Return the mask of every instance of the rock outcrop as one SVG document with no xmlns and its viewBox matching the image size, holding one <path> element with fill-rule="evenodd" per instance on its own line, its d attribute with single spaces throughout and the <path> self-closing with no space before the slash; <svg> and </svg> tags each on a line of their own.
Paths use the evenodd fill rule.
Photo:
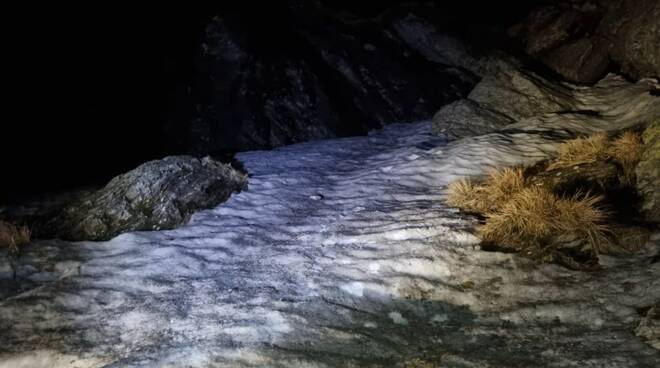
<svg viewBox="0 0 660 368">
<path fill-rule="evenodd" d="M 532 72 L 522 67 L 517 63 L 501 62 L 497 68 L 490 74 L 485 76 L 470 93 L 466 99 L 459 100 L 445 106 L 436 113 L 433 119 L 433 125 L 436 133 L 449 139 L 455 139 L 488 133 L 520 120 L 549 113 L 556 113 L 574 111 L 578 108 L 575 100 L 571 98 L 571 88 L 562 84 L 551 82 Z"/>
<path fill-rule="evenodd" d="M 483 106 L 477 102 L 470 99 L 461 99 L 445 106 L 434 115 L 434 127 L 437 133 L 444 136 L 449 139 L 456 139 L 462 137 L 479 135 L 488 132 L 496 130 L 513 122 L 513 120 L 507 116 Z"/>
<path fill-rule="evenodd" d="M 644 151 L 642 158 L 635 171 L 637 179 L 636 188 L 643 200 L 642 209 L 649 221 L 660 223 L 660 118 L 649 124 L 642 136 L 644 144 Z"/>
<path fill-rule="evenodd" d="M 436 134 L 450 140 L 490 133 L 509 126 L 515 130 L 515 124 L 530 119 L 538 120 L 539 129 L 547 130 L 550 125 L 543 127 L 544 121 L 566 118 L 581 121 L 596 121 L 606 117 L 629 121 L 634 115 L 660 117 L 660 104 L 657 95 L 658 83 L 651 79 L 645 80 L 629 86 L 630 92 L 622 93 L 620 99 L 614 99 L 604 93 L 603 89 L 625 85 L 622 77 L 610 74 L 598 82 L 591 93 L 584 87 L 565 82 L 552 80 L 532 71 L 516 60 L 500 60 L 496 67 L 479 82 L 466 98 L 444 106 L 433 117 L 433 129 Z M 641 91 L 646 98 L 635 101 L 630 99 Z M 634 106 L 637 111 L 623 109 L 626 104 Z M 637 124 L 645 122 L 638 119 Z"/>
<path fill-rule="evenodd" d="M 171 229 L 186 222 L 191 214 L 196 210 L 213 207 L 228 199 L 232 193 L 246 189 L 248 176 L 236 170 L 230 165 L 221 163 L 208 157 L 200 159 L 189 156 L 171 156 L 163 159 L 148 162 L 125 174 L 115 177 L 104 188 L 86 195 L 67 206 L 56 215 L 35 227 L 36 237 L 49 238 L 59 238 L 69 240 L 107 240 L 123 232 L 139 230 L 148 230 Z"/>
<path fill-rule="evenodd" d="M 635 79 L 646 77 L 660 77 L 660 4 L 659 0 L 627 0 L 619 1 L 601 0 L 599 1 L 584 1 L 562 2 L 541 7 L 532 12 L 523 22 L 511 28 L 510 33 L 521 41 L 526 52 L 539 60 L 568 81 L 591 84 L 604 77 L 610 67 L 610 60 L 614 63 L 615 68 Z"/>
</svg>

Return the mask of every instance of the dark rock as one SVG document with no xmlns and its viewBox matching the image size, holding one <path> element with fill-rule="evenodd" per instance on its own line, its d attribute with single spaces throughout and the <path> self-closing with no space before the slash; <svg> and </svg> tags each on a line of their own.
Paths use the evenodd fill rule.
<svg viewBox="0 0 660 368">
<path fill-rule="evenodd" d="M 503 68 L 491 75 L 486 76 L 468 95 L 468 99 L 477 102 L 483 107 L 517 121 L 526 118 L 547 113 L 571 110 L 575 108 L 574 103 L 567 97 L 570 93 L 568 89 L 557 83 L 553 83 L 529 71 L 515 67 Z"/>
<path fill-rule="evenodd" d="M 196 81 L 186 89 L 187 98 L 195 107 L 192 119 L 185 123 L 173 122 L 170 126 L 170 134 L 184 150 L 198 154 L 206 154 L 210 152 L 268 148 L 320 138 L 363 134 L 387 123 L 427 119 L 442 105 L 465 96 L 477 81 L 478 64 L 459 41 L 443 34 L 434 23 L 425 18 L 426 9 L 396 7 L 374 17 L 333 11 L 320 2 L 293 2 L 288 4 L 273 6 L 275 14 L 255 16 L 253 12 L 225 12 L 208 23 L 196 67 Z"/>
<path fill-rule="evenodd" d="M 602 7 L 577 4 L 560 3 L 541 7 L 531 12 L 524 22 L 512 29 L 511 33 L 522 40 L 524 51 L 537 58 L 554 71 L 569 81 L 581 83 L 594 83 L 604 76 L 609 65 L 609 58 L 606 45 L 600 37 L 594 35 L 604 12 Z"/>
<path fill-rule="evenodd" d="M 433 129 L 436 134 L 451 139 L 484 134 L 497 130 L 505 126 L 523 119 L 550 113 L 575 110 L 577 106 L 576 101 L 570 97 L 572 92 L 559 83 L 553 83 L 523 68 L 519 64 L 505 60 L 493 63 L 498 66 L 493 68 L 492 74 L 488 74 L 479 82 L 466 99 L 456 101 L 443 107 L 433 118 Z"/>
<path fill-rule="evenodd" d="M 405 17 L 401 17 L 396 19 L 392 22 L 393 28 L 396 32 L 396 36 L 400 38 L 406 45 L 415 50 L 426 59 L 440 65 L 449 65 L 468 70 L 474 74 L 482 77 L 488 73 L 490 64 L 486 59 L 487 55 L 478 55 L 481 57 L 476 57 L 476 52 L 469 49 L 467 45 L 454 37 L 440 31 L 437 26 L 430 21 L 414 14 L 408 13 Z"/>
<path fill-rule="evenodd" d="M 487 109 L 481 106 L 477 102 L 467 99 L 463 99 L 444 106 L 443 108 L 436 113 L 433 119 L 433 126 L 434 130 L 437 134 L 452 140 L 463 137 L 479 135 L 491 132 L 512 123 L 513 120 L 499 113 Z"/>
<path fill-rule="evenodd" d="M 605 75 L 608 69 L 610 62 L 609 56 L 603 40 L 595 37 L 587 37 L 576 40 L 569 41 L 558 46 L 542 58 L 544 63 L 567 80 L 580 83 L 591 84 L 595 83 Z"/>
<path fill-rule="evenodd" d="M 592 31 L 595 27 L 592 22 L 584 22 L 585 16 L 584 12 L 574 8 L 557 4 L 540 7 L 530 13 L 522 24 L 517 25 L 517 29 L 512 30 L 522 38 L 524 50 L 531 55 L 538 55 L 554 48 L 558 45 L 570 39 L 576 34 L 588 31 Z"/>
<path fill-rule="evenodd" d="M 644 144 L 644 152 L 641 160 L 635 169 L 636 179 L 636 188 L 643 200 L 642 209 L 648 220 L 660 223 L 660 119 L 657 119 L 646 128 L 642 136 Z"/>
<path fill-rule="evenodd" d="M 601 23 L 598 31 L 609 43 L 609 52 L 612 60 L 618 64 L 622 72 L 637 79 L 645 77 L 660 77 L 660 0 L 624 0 L 622 1 L 614 2 Z"/>
<path fill-rule="evenodd" d="M 526 20 L 512 28 L 509 33 L 522 41 L 523 48 L 530 55 L 536 58 L 568 81 L 591 84 L 606 76 L 611 59 L 622 72 L 636 79 L 660 76 L 660 4 L 659 0 L 631 0 L 615 1 L 601 0 L 595 2 L 589 1 L 562 2 L 541 7 L 530 13 Z"/>
<path fill-rule="evenodd" d="M 197 153 L 206 153 L 219 150 L 236 150 L 249 148 L 270 147 L 287 143 L 331 136 L 339 120 L 309 63 L 302 59 L 279 57 L 275 55 L 262 56 L 251 50 L 242 31 L 233 29 L 223 18 L 215 17 L 208 26 L 199 65 L 201 87 L 207 89 L 208 101 L 198 101 L 196 116 L 185 134 L 191 140 L 184 145 Z"/>
<path fill-rule="evenodd" d="M 194 211 L 215 206 L 228 199 L 231 194 L 245 189 L 247 185 L 247 176 L 232 167 L 209 158 L 198 159 L 190 156 L 171 156 L 163 159 L 148 162 L 129 172 L 114 178 L 102 189 L 87 195 L 67 206 L 56 216 L 35 227 L 36 236 L 43 238 L 54 237 L 69 240 L 107 240 L 123 232 L 141 230 L 171 229 L 186 222 Z"/>
</svg>

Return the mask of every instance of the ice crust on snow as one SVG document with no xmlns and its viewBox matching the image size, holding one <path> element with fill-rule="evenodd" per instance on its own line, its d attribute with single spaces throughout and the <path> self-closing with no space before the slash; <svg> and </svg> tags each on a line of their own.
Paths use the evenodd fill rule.
<svg viewBox="0 0 660 368">
<path fill-rule="evenodd" d="M 638 310 L 660 300 L 660 263 L 649 263 L 649 256 L 660 251 L 660 239 L 656 236 L 639 255 L 606 258 L 604 271 L 593 273 L 576 272 L 554 265 L 536 265 L 516 255 L 479 251 L 477 238 L 471 232 L 475 220 L 443 205 L 446 184 L 462 176 L 481 175 L 490 167 L 531 163 L 554 153 L 559 141 L 574 134 L 617 129 L 660 114 L 660 102 L 647 91 L 659 86 L 649 79 L 633 84 L 611 75 L 593 88 L 580 87 L 580 105 L 610 104 L 609 115 L 554 114 L 528 119 L 494 133 L 447 143 L 432 135 L 430 122 L 391 125 L 368 136 L 310 142 L 269 151 L 247 152 L 238 156 L 251 174 L 249 188 L 215 209 L 195 213 L 189 224 L 173 231 L 125 233 L 105 243 L 45 241 L 32 245 L 10 266 L 4 256 L 0 262 L 0 367 L 316 367 L 359 366 L 392 367 L 414 358 L 437 362 L 449 367 L 569 366 L 592 367 L 660 367 L 660 353 L 633 332 L 641 320 Z"/>
</svg>

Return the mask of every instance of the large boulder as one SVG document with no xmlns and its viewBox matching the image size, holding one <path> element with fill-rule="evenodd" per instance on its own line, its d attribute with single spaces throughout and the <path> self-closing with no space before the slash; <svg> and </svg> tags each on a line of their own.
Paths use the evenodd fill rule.
<svg viewBox="0 0 660 368">
<path fill-rule="evenodd" d="M 116 177 L 103 188 L 85 196 L 68 205 L 55 216 L 41 224 L 36 225 L 35 230 L 38 237 L 50 238 L 54 237 L 69 240 L 107 240 L 121 233 L 128 231 L 170 229 L 185 223 L 196 210 L 213 207 L 228 199 L 231 194 L 245 189 L 247 184 L 247 175 L 236 170 L 231 165 L 222 163 L 209 157 L 200 159 L 189 156 L 171 156 L 163 159 L 148 162 L 127 173 Z"/>
<path fill-rule="evenodd" d="M 603 40 L 596 37 L 587 37 L 574 40 L 568 41 L 560 45 L 543 57 L 544 63 L 567 80 L 574 82 L 589 84 L 595 83 L 605 75 L 610 64 L 609 56 Z"/>
<path fill-rule="evenodd" d="M 541 114 L 564 111 L 569 111 L 575 108 L 575 104 L 567 97 L 570 93 L 569 89 L 560 84 L 549 81 L 530 71 L 514 66 L 503 68 L 492 74 L 485 77 L 468 95 L 469 99 L 492 111 L 497 112 L 514 120 L 522 119 Z"/>
<path fill-rule="evenodd" d="M 524 51 L 538 59 L 551 69 L 569 81 L 583 83 L 594 83 L 603 77 L 607 71 L 609 64 L 609 57 L 607 51 L 607 46 L 600 37 L 595 36 L 598 24 L 604 13 L 604 8 L 596 6 L 583 6 L 579 4 L 562 2 L 540 7 L 531 12 L 523 22 L 515 26 L 510 30 L 511 34 L 521 40 Z"/>
<path fill-rule="evenodd" d="M 488 133 L 497 130 L 522 119 L 550 113 L 557 113 L 576 110 L 578 107 L 575 100 L 571 98 L 571 89 L 559 83 L 551 82 L 513 62 L 501 61 L 500 65 L 482 79 L 471 92 L 466 99 L 459 100 L 444 106 L 433 117 L 433 129 L 436 134 L 449 139 L 455 139 Z"/>
<path fill-rule="evenodd" d="M 620 68 L 622 72 L 635 78 L 652 77 L 660 78 L 660 0 L 625 0 L 613 2 L 609 10 L 599 26 L 598 34 L 602 35 L 609 43 L 609 53 L 612 59 Z"/>
<path fill-rule="evenodd" d="M 482 106 L 478 103 L 469 99 L 462 99 L 444 106 L 433 116 L 433 126 L 436 133 L 448 139 L 457 139 L 463 137 L 481 135 L 498 129 L 512 123 L 512 119 L 495 111 L 490 110 Z"/>
<path fill-rule="evenodd" d="M 637 180 L 636 187 L 638 192 L 643 199 L 642 210 L 649 221 L 660 223 L 660 119 L 657 119 L 646 128 L 642 136 L 644 144 L 644 152 L 641 160 L 637 166 L 635 172 Z"/>
<path fill-rule="evenodd" d="M 579 0 L 568 2 L 560 2 L 540 7 L 530 13 L 525 20 L 510 29 L 510 34 L 522 41 L 523 48 L 528 54 L 536 58 L 568 81 L 591 84 L 605 76 L 612 60 L 621 72 L 635 79 L 646 77 L 660 77 L 660 17 L 660 0 L 625 0 L 619 1 L 605 0 L 593 1 Z"/>
</svg>

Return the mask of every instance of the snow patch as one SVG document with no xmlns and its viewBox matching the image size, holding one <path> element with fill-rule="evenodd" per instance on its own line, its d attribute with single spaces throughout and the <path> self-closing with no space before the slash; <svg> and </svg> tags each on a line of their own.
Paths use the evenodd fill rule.
<svg viewBox="0 0 660 368">
<path fill-rule="evenodd" d="M 105 359 L 92 357 L 86 358 L 73 355 L 60 353 L 52 350 L 36 350 L 34 351 L 27 351 L 21 354 L 5 355 L 0 355 L 0 368 L 77 368 L 100 367 L 104 366 L 111 361 Z"/>
<path fill-rule="evenodd" d="M 244 152 L 236 156 L 251 174 L 249 190 L 234 195 L 219 207 L 195 213 L 187 225 L 175 230 L 124 234 L 104 243 L 40 241 L 15 260 L 17 280 L 7 259 L 0 259 L 0 342 L 16 355 L 0 355 L 0 367 L 192 366 L 237 367 L 271 366 L 311 367 L 360 365 L 364 361 L 384 362 L 381 366 L 396 366 L 425 348 L 443 343 L 443 364 L 470 367 L 506 366 L 501 357 L 524 359 L 518 366 L 536 365 L 541 366 L 660 367 L 660 354 L 633 333 L 641 318 L 638 311 L 656 303 L 660 294 L 660 264 L 648 260 L 660 252 L 660 232 L 652 237 L 645 254 L 604 257 L 602 273 L 579 273 L 554 265 L 537 265 L 516 255 L 478 251 L 479 239 L 471 233 L 476 219 L 444 205 L 447 183 L 462 177 L 482 174 L 490 168 L 536 162 L 551 155 L 561 141 L 543 131 L 551 130 L 587 133 L 621 128 L 660 115 L 658 98 L 646 92 L 658 82 L 647 80 L 633 85 L 622 79 L 609 77 L 594 87 L 577 87 L 580 109 L 602 104 L 612 107 L 607 115 L 555 114 L 521 121 L 508 130 L 447 143 L 432 136 L 430 122 L 390 125 L 367 136 L 308 142 L 266 151 Z M 52 352 L 52 343 L 68 352 L 80 352 L 80 357 Z M 586 362 L 584 351 L 595 352 Z M 645 323 L 643 331 L 655 326 Z"/>
<path fill-rule="evenodd" d="M 388 316 L 393 322 L 394 323 L 400 325 L 408 325 L 408 320 L 402 316 L 402 314 L 398 312 L 394 311 L 389 313 L 388 312 Z"/>
<path fill-rule="evenodd" d="M 358 297 L 363 297 L 364 289 L 364 285 L 360 282 L 352 282 L 352 283 L 341 285 L 341 289 L 348 293 Z"/>
<path fill-rule="evenodd" d="M 442 324 L 447 321 L 448 321 L 449 317 L 445 314 L 436 314 L 432 317 L 431 322 L 434 323 L 438 324 Z"/>
</svg>

